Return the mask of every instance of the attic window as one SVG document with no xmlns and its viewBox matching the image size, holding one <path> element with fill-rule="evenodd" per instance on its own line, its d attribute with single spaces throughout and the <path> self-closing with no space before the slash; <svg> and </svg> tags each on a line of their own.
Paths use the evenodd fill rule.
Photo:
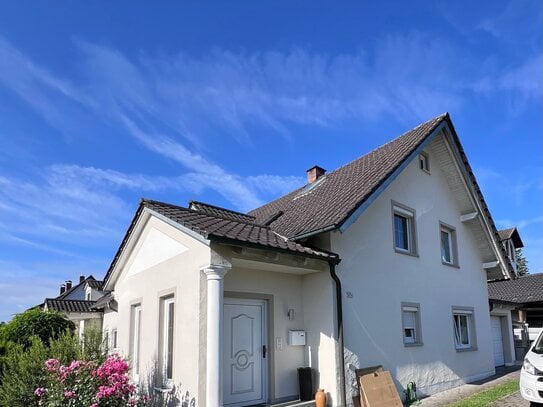
<svg viewBox="0 0 543 407">
<path fill-rule="evenodd" d="M 419 168 L 429 174 L 430 173 L 429 162 L 429 157 L 427 153 L 423 152 L 421 152 L 421 153 L 419 156 Z"/>
</svg>

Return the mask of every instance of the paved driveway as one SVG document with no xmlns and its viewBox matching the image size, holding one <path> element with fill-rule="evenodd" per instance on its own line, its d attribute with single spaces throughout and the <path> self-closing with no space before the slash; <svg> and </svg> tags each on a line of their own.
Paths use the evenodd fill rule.
<svg viewBox="0 0 543 407">
<path fill-rule="evenodd" d="M 517 392 L 500 400 L 492 404 L 492 407 L 528 407 L 530 403 L 526 401 L 520 396 L 520 392 Z"/>
</svg>

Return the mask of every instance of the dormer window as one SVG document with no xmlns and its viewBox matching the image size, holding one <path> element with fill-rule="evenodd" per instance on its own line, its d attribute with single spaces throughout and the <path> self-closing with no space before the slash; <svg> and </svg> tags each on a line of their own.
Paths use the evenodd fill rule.
<svg viewBox="0 0 543 407">
<path fill-rule="evenodd" d="M 429 174 L 430 172 L 429 161 L 429 157 L 427 153 L 423 152 L 421 152 L 419 156 L 419 168 Z"/>
</svg>

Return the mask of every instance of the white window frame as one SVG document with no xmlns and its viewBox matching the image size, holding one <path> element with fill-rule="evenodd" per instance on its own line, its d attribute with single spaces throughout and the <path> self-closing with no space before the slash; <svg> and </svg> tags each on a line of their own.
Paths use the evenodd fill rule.
<svg viewBox="0 0 543 407">
<path fill-rule="evenodd" d="M 439 237 L 440 253 L 442 264 L 455 267 L 459 267 L 458 258 L 457 240 L 456 233 L 456 229 L 452 226 L 442 222 L 440 222 L 439 233 Z M 448 250 L 450 259 L 448 260 L 444 257 L 443 236 L 444 233 L 447 234 L 447 238 Z"/>
<path fill-rule="evenodd" d="M 415 346 L 419 346 L 423 345 L 422 338 L 420 304 L 416 303 L 408 302 L 401 302 L 401 312 L 402 334 L 403 342 L 405 347 Z M 406 325 L 406 320 L 404 317 L 406 313 L 411 313 L 413 316 L 413 325 Z M 411 330 L 413 333 L 412 337 L 406 336 L 406 330 Z"/>
<path fill-rule="evenodd" d="M 393 245 L 395 252 L 408 255 L 417 256 L 416 226 L 415 217 L 416 219 L 416 214 L 415 210 L 399 203 L 392 201 L 392 223 L 393 241 Z M 396 216 L 405 219 L 406 225 L 406 237 L 407 249 L 397 245 L 396 220 Z"/>
<path fill-rule="evenodd" d="M 458 351 L 469 351 L 477 349 L 476 342 L 475 324 L 474 315 L 474 309 L 470 307 L 453 307 L 452 310 L 453 334 L 455 349 Z M 464 343 L 462 339 L 462 328 L 459 324 L 462 318 L 465 318 L 466 322 L 465 326 L 467 331 L 466 333 L 467 343 Z"/>
<path fill-rule="evenodd" d="M 118 333 L 117 329 L 112 329 L 111 334 L 111 348 L 113 349 L 117 349 L 118 347 Z"/>
<path fill-rule="evenodd" d="M 430 174 L 430 168 L 429 155 L 425 152 L 421 152 L 419 155 L 419 169 L 420 169 L 428 174 Z"/>
<path fill-rule="evenodd" d="M 132 372 L 134 380 L 137 381 L 139 380 L 140 367 L 140 359 L 141 337 L 141 328 L 142 308 L 141 304 L 136 304 L 131 306 L 131 340 L 130 355 L 132 362 Z"/>
<path fill-rule="evenodd" d="M 161 358 L 162 386 L 171 387 L 173 384 L 173 378 L 175 362 L 174 354 L 175 344 L 175 318 L 176 314 L 175 309 L 175 296 L 161 297 L 161 319 L 160 317 L 161 325 L 161 337 L 162 335 Z M 168 368 L 170 368 L 170 377 L 168 377 Z M 170 333 L 170 322 L 172 325 L 172 329 Z M 171 315 L 171 311 L 173 311 L 173 316 Z M 173 310 L 169 307 L 173 306 Z M 170 352 L 170 358 L 168 357 Z"/>
</svg>

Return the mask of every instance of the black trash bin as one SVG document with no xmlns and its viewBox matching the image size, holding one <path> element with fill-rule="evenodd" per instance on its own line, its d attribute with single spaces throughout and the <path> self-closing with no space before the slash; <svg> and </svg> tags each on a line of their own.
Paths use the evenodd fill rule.
<svg viewBox="0 0 543 407">
<path fill-rule="evenodd" d="M 299 390 L 300 401 L 309 401 L 313 399 L 312 370 L 310 367 L 304 367 L 302 368 L 298 368 Z"/>
</svg>

